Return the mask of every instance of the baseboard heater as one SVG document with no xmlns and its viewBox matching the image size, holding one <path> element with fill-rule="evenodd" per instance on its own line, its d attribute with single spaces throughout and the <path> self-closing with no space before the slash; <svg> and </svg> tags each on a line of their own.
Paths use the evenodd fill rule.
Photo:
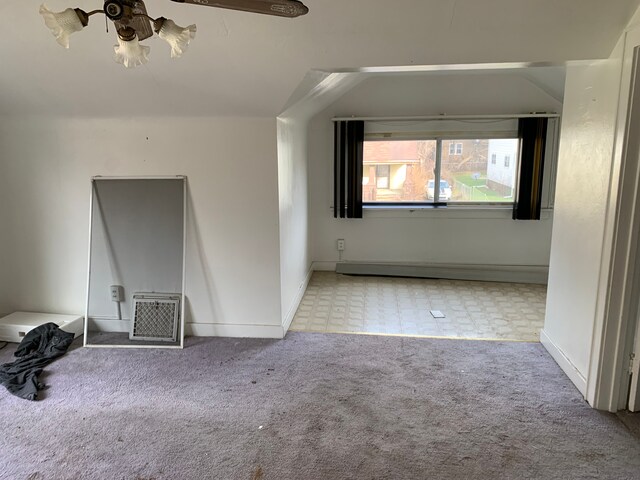
<svg viewBox="0 0 640 480">
<path fill-rule="evenodd" d="M 338 262 L 336 266 L 336 273 L 351 275 L 386 276 L 408 277 L 442 279 L 467 280 L 538 284 L 547 284 L 548 274 L 548 266 L 485 265 L 461 264 L 390 264 L 347 262 Z"/>
</svg>

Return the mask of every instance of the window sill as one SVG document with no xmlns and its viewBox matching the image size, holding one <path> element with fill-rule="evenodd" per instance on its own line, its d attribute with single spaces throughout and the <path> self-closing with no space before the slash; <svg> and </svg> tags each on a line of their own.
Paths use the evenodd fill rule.
<svg viewBox="0 0 640 480">
<path fill-rule="evenodd" d="M 441 206 L 419 205 L 414 206 L 402 205 L 365 205 L 363 208 L 363 218 L 423 218 L 446 219 L 505 219 L 512 220 L 512 215 L 513 209 L 512 205 L 505 206 L 493 205 L 453 205 Z M 543 209 L 541 212 L 541 220 L 550 220 L 553 216 L 553 209 Z"/>
</svg>

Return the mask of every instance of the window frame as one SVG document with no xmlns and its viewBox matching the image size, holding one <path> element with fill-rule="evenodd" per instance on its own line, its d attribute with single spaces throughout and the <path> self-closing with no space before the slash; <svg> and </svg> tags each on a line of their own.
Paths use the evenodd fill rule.
<svg viewBox="0 0 640 480">
<path fill-rule="evenodd" d="M 362 150 L 362 141 L 398 139 L 434 139 L 436 135 L 415 134 L 416 130 L 421 131 L 427 126 L 427 131 L 438 133 L 453 130 L 465 133 L 460 135 L 447 135 L 447 138 L 520 138 L 520 118 L 545 118 L 547 122 L 543 172 L 539 210 L 542 219 L 550 219 L 554 208 L 555 186 L 558 167 L 559 134 L 562 116 L 555 112 L 535 112 L 523 114 L 491 114 L 487 115 L 469 114 L 465 115 L 379 116 L 344 117 L 336 116 L 331 119 L 337 126 L 344 124 L 340 129 L 334 131 L 334 151 L 341 152 L 341 137 L 336 132 L 341 132 L 345 125 L 360 122 L 364 129 L 360 142 Z M 503 202 L 498 204 L 480 203 L 469 204 L 465 203 L 401 202 L 368 202 L 363 200 L 356 203 L 356 208 L 360 209 L 360 217 L 365 216 L 397 218 L 506 218 L 513 212 L 514 204 Z M 343 169 L 342 159 L 336 153 L 331 171 L 334 177 L 333 195 L 329 195 L 328 207 L 337 219 L 337 212 L 346 208 L 338 196 L 344 178 L 337 175 L 338 162 Z M 494 124 L 489 134 L 480 134 L 481 129 L 473 127 L 451 128 L 451 121 L 466 123 L 473 123 L 479 121 L 486 124 Z M 518 135 L 492 135 L 497 131 L 513 132 L 517 129 Z M 516 184 L 520 186 L 521 164 L 516 173 Z M 514 128 L 508 122 L 517 122 L 518 127 Z M 520 162 L 521 155 L 519 151 L 515 156 Z M 444 128 L 440 128 L 439 122 L 446 124 Z M 359 192 L 358 198 L 363 198 Z M 339 218 L 345 217 L 342 213 Z"/>
<path fill-rule="evenodd" d="M 409 202 L 362 202 L 363 217 L 380 218 L 493 218 L 512 218 L 513 204 L 442 204 Z M 503 120 L 517 121 L 521 118 L 543 117 L 548 119 L 545 160 L 542 180 L 543 184 L 541 202 L 541 218 L 547 220 L 553 218 L 557 174 L 560 131 L 562 116 L 554 112 L 532 114 L 458 115 L 447 116 L 446 120 L 473 122 L 479 121 L 490 123 Z M 388 140 L 389 137 L 408 140 L 417 139 L 433 139 L 434 135 L 415 135 L 416 125 L 425 125 L 443 120 L 442 115 L 423 115 L 421 116 L 351 116 L 347 117 L 335 116 L 330 121 L 335 122 L 361 120 L 365 125 L 365 141 L 378 140 Z M 327 208 L 335 213 L 338 206 L 334 191 L 328 190 Z M 493 136 L 481 134 L 478 130 L 463 136 L 479 138 Z M 334 178 L 336 165 L 331 161 L 327 169 L 328 175 Z M 382 129 L 375 125 L 383 125 Z M 390 131 L 387 126 L 393 127 Z M 505 130 L 511 132 L 510 128 Z"/>
<path fill-rule="evenodd" d="M 490 131 L 484 132 L 470 132 L 450 134 L 430 135 L 413 134 L 409 135 L 399 135 L 393 138 L 392 134 L 373 135 L 365 133 L 365 142 L 380 141 L 436 141 L 436 155 L 434 173 L 434 197 L 432 201 L 375 202 L 367 201 L 362 202 L 363 209 L 380 209 L 386 207 L 391 209 L 404 208 L 466 208 L 487 208 L 491 209 L 502 208 L 512 210 L 516 201 L 509 202 L 454 202 L 440 201 L 440 189 L 442 157 L 443 152 L 442 141 L 452 141 L 449 145 L 449 151 L 454 144 L 462 146 L 462 141 L 481 139 L 518 139 L 517 134 L 508 134 Z M 519 178 L 519 154 L 520 148 L 518 144 L 516 172 L 514 191 L 514 199 L 517 198 L 517 189 Z M 454 142 L 459 139 L 461 142 Z"/>
</svg>

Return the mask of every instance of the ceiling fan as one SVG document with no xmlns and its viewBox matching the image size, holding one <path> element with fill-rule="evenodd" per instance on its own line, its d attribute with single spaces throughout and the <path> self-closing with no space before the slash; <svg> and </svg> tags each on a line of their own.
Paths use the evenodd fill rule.
<svg viewBox="0 0 640 480">
<path fill-rule="evenodd" d="M 170 0 L 177 3 L 186 3 L 229 9 L 293 18 L 308 13 L 308 9 L 302 2 L 295 0 Z"/>
<path fill-rule="evenodd" d="M 69 49 L 69 35 L 82 29 L 88 25 L 90 15 L 103 14 L 113 22 L 117 33 L 118 45 L 114 46 L 114 60 L 128 68 L 147 63 L 150 47 L 142 45 L 139 42 L 156 34 L 170 45 L 172 58 L 180 57 L 196 34 L 196 26 L 180 27 L 171 20 L 164 17 L 155 18 L 148 16 L 144 0 L 105 0 L 102 9 L 86 12 L 78 8 L 68 8 L 61 12 L 52 12 L 43 4 L 40 8 L 41 15 L 60 45 Z M 293 18 L 307 14 L 309 9 L 300 1 L 296 0 L 170 0 L 174 2 L 207 6 L 282 17 Z"/>
</svg>

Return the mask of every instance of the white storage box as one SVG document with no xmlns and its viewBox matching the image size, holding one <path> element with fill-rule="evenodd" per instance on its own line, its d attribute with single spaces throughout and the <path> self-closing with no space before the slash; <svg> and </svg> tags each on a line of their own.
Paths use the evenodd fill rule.
<svg viewBox="0 0 640 480">
<path fill-rule="evenodd" d="M 14 342 L 19 343 L 28 332 L 40 325 L 51 322 L 57 324 L 62 330 L 72 333 L 77 337 L 83 334 L 84 325 L 83 320 L 83 316 L 51 314 L 30 312 L 15 312 L 0 319 L 0 341 L 7 342 Z"/>
</svg>

